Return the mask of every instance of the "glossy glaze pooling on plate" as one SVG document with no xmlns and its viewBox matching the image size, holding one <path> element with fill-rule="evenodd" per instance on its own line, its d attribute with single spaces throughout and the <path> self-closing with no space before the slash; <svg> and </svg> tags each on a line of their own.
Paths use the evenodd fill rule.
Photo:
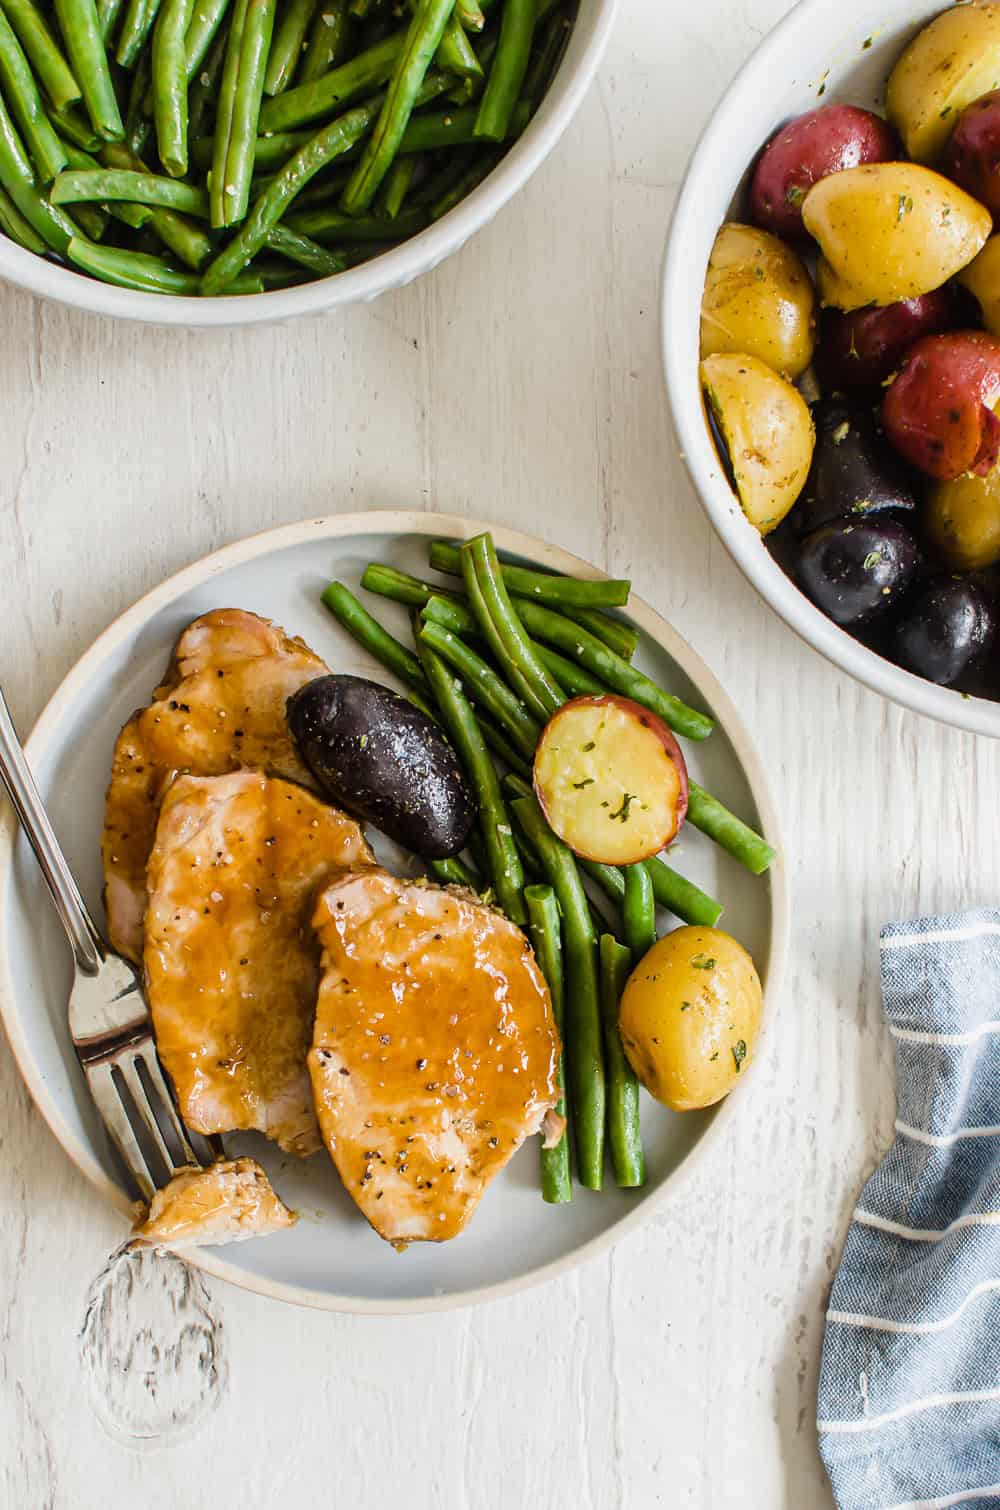
<svg viewBox="0 0 1000 1510">
<path fill-rule="evenodd" d="M 345 878 L 322 892 L 314 920 L 323 945 L 323 967 L 309 1067 L 322 1134 L 345 1186 L 378 1233 L 392 1242 L 445 1241 L 462 1232 L 491 1180 L 541 1124 L 557 1098 L 558 1039 L 549 994 L 524 931 L 468 893 L 401 880 L 378 868 Z"/>
</svg>

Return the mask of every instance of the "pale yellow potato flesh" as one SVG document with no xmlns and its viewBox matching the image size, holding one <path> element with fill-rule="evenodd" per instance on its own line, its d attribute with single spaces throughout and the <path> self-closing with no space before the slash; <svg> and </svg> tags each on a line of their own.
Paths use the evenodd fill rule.
<svg viewBox="0 0 1000 1510">
<path fill-rule="evenodd" d="M 940 156 L 960 112 L 983 94 L 1000 87 L 1000 4 L 962 4 L 945 10 L 918 33 L 896 62 L 887 84 L 886 107 L 888 117 L 900 132 L 907 154 L 918 163 L 932 163 Z"/>
<path fill-rule="evenodd" d="M 990 334 L 1000 337 L 1000 235 L 992 235 L 973 261 L 966 266 L 959 275 L 958 281 L 972 293 L 979 303 L 983 325 Z"/>
<path fill-rule="evenodd" d="M 544 730 L 534 760 L 534 786 L 551 828 L 575 854 L 604 864 L 627 865 L 656 854 L 675 836 L 680 775 L 660 732 L 661 721 L 635 703 L 625 707 L 611 699 L 579 699 L 568 704 L 554 715 Z"/>
<path fill-rule="evenodd" d="M 645 955 L 628 980 L 620 1005 L 620 1029 L 625 1052 L 640 1081 L 656 1099 L 678 1112 L 710 1106 L 725 1097 L 745 1075 L 753 1059 L 760 1028 L 763 989 L 751 957 L 735 939 L 718 929 L 686 926 L 665 935 Z"/>
<path fill-rule="evenodd" d="M 927 537 L 936 551 L 950 567 L 960 570 L 976 570 L 986 568 L 1000 561 L 1000 467 L 994 467 L 987 475 L 981 476 L 967 472 L 954 479 L 937 483 L 933 488 L 924 506 L 923 521 Z"/>
<path fill-rule="evenodd" d="M 709 406 L 726 443 L 739 501 L 747 519 L 764 535 L 776 528 L 794 504 L 807 480 L 815 442 L 814 425 L 806 402 L 796 388 L 755 357 L 739 354 L 720 353 L 706 358 L 700 366 L 701 383 Z"/>
<path fill-rule="evenodd" d="M 754 227 L 732 222 L 720 227 L 709 261 L 702 300 L 700 341 L 702 358 L 720 352 L 744 353 L 758 357 L 780 374 L 794 381 L 811 362 L 815 341 L 815 293 L 806 267 L 796 252 L 777 237 Z"/>
<path fill-rule="evenodd" d="M 811 188 L 802 205 L 803 222 L 823 253 L 816 273 L 821 303 L 847 310 L 871 304 L 885 305 L 935 290 L 970 263 L 987 241 L 993 225 L 989 211 L 947 178 L 915 163 L 866 164 L 827 176 Z"/>
</svg>

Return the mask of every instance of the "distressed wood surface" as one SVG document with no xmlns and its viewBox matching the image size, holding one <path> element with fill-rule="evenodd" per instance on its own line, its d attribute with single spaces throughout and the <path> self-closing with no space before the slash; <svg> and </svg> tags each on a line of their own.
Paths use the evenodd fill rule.
<svg viewBox="0 0 1000 1510">
<path fill-rule="evenodd" d="M 0 550 L 6 577 L 2 677 L 23 728 L 94 635 L 167 572 L 238 536 L 302 516 L 368 507 L 424 506 L 479 515 L 546 535 L 634 582 L 693 641 L 736 699 L 771 766 L 783 813 L 796 906 L 791 967 L 770 1054 L 724 1145 L 654 1224 L 566 1280 L 473 1312 L 403 1320 L 310 1314 L 186 1277 L 172 1261 L 104 1268 L 122 1227 L 76 1173 L 32 1109 L 5 1047 L 0 1046 L 0 1503 L 22 1510 L 141 1506 L 188 1510 L 385 1503 L 483 1510 L 680 1506 L 808 1510 L 829 1505 L 812 1423 L 823 1302 L 855 1193 L 892 1136 L 891 1060 L 877 1000 L 875 938 L 890 916 L 997 900 L 1000 884 L 995 812 L 1000 746 L 915 719 L 856 686 L 796 641 L 737 574 L 700 512 L 669 435 L 658 357 L 657 286 L 662 245 L 683 165 L 712 103 L 786 0 L 719 0 L 694 7 L 628 0 L 596 86 L 558 149 L 518 200 L 458 256 L 410 289 L 337 317 L 252 333 L 188 335 L 105 324 L 3 289 Z"/>
</svg>

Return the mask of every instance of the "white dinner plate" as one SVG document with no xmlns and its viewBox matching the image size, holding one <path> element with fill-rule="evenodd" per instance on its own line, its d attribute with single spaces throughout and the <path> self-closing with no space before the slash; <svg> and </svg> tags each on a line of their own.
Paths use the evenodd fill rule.
<svg viewBox="0 0 1000 1510">
<path fill-rule="evenodd" d="M 601 1194 L 575 1188 L 571 1205 L 547 1207 L 538 1192 L 538 1140 L 532 1138 L 491 1186 L 463 1235 L 443 1245 L 415 1244 L 401 1256 L 374 1234 L 344 1190 L 325 1152 L 297 1162 L 254 1133 L 226 1138 L 228 1149 L 258 1156 L 283 1198 L 301 1214 L 294 1230 L 227 1248 L 195 1250 L 190 1259 L 207 1271 L 258 1293 L 323 1308 L 361 1312 L 404 1312 L 446 1308 L 498 1296 L 550 1277 L 603 1250 L 651 1214 L 718 1136 L 754 1075 L 733 1096 L 712 1111 L 675 1115 L 643 1094 L 642 1113 L 649 1181 L 641 1192 L 617 1190 L 609 1173 Z M 27 742 L 28 756 L 60 839 L 95 914 L 102 917 L 99 844 L 103 802 L 115 736 L 130 714 L 149 699 L 181 630 L 196 616 L 217 607 L 240 607 L 265 615 L 306 640 L 333 669 L 389 681 L 389 675 L 352 641 L 321 605 L 320 591 L 335 576 L 356 590 L 365 564 L 374 559 L 426 576 L 428 540 L 472 536 L 488 526 L 462 518 L 414 512 L 346 514 L 282 527 L 231 545 L 178 573 L 139 601 L 104 632 L 57 689 Z M 71 962 L 36 866 L 7 804 L 0 825 L 0 1011 L 21 1072 L 43 1116 L 78 1168 L 125 1213 L 130 1206 L 74 1056 L 64 1021 Z M 696 652 L 647 605 L 634 596 L 625 615 L 643 632 L 635 663 L 664 686 L 717 718 L 718 728 L 708 742 L 684 745 L 692 775 L 778 844 L 776 816 L 763 769 L 735 707 Z M 697 832 L 684 830 L 671 862 L 725 904 L 722 925 L 751 950 L 765 985 L 765 1027 L 774 1015 L 787 929 L 788 905 L 781 861 L 763 879 L 751 876 Z M 601 574 L 571 554 L 521 533 L 493 528 L 497 548 L 530 565 L 592 577 Z M 407 617 L 400 606 L 362 594 L 376 615 L 405 638 Z"/>
</svg>

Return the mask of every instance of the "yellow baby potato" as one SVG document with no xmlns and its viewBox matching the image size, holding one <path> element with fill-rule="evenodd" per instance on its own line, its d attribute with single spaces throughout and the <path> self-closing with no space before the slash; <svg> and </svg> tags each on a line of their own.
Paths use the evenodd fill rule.
<svg viewBox="0 0 1000 1510">
<path fill-rule="evenodd" d="M 969 264 L 985 244 L 993 225 L 989 211 L 949 180 L 917 164 L 900 162 L 863 165 L 826 176 L 811 188 L 802 205 L 803 222 L 823 252 L 817 280 L 822 303 L 849 310 L 869 304 L 884 305 L 930 292 Z"/>
<path fill-rule="evenodd" d="M 972 293 L 979 303 L 984 326 L 990 334 L 1000 337 L 1000 235 L 992 235 L 980 253 L 960 274 L 958 280 Z"/>
<path fill-rule="evenodd" d="M 662 937 L 642 959 L 627 982 L 620 1006 L 620 1028 L 624 1050 L 639 1080 L 653 1096 L 677 1112 L 705 1107 L 722 1099 L 740 1081 L 752 1061 L 759 1034 L 762 1000 L 762 987 L 751 957 L 735 939 L 718 929 L 686 926 Z"/>
<path fill-rule="evenodd" d="M 994 467 L 986 476 L 967 472 L 954 479 L 937 483 L 932 490 L 924 507 L 923 522 L 929 542 L 948 565 L 959 570 L 976 570 L 988 567 L 1000 561 L 1000 467 Z"/>
<path fill-rule="evenodd" d="M 921 30 L 901 55 L 887 81 L 886 112 L 901 134 L 908 155 L 920 163 L 935 162 L 945 145 L 958 115 L 979 96 L 1000 86 L 1000 4 L 952 5 Z"/>
<path fill-rule="evenodd" d="M 790 380 L 799 377 L 812 359 L 815 337 L 815 294 L 807 271 L 799 255 L 775 235 L 741 223 L 723 224 L 715 240 L 706 275 L 701 312 L 701 357 L 721 352 L 745 353 L 758 358 Z"/>
<path fill-rule="evenodd" d="M 809 409 L 798 390 L 756 356 L 719 352 L 701 362 L 700 374 L 706 400 L 725 443 L 740 504 L 748 519 L 764 535 L 780 523 L 799 496 L 808 475 L 816 436 Z"/>
</svg>

